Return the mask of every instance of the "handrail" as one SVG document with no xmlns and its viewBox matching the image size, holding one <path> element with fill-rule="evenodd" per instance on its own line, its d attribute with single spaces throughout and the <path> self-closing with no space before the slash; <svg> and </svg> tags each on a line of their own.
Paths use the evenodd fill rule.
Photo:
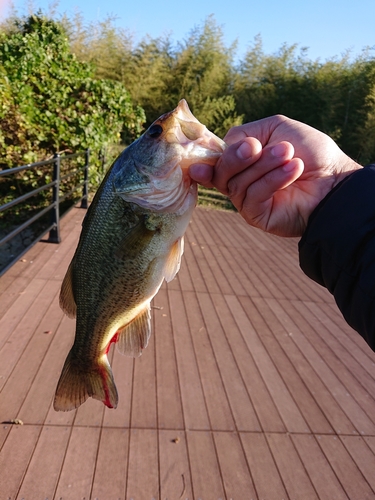
<svg viewBox="0 0 375 500">
<path fill-rule="evenodd" d="M 34 168 L 39 166 L 43 166 L 54 163 L 55 159 L 53 158 L 54 159 L 45 160 L 40 162 L 29 164 L 0 171 L 0 177 L 4 177 L 6 176 L 15 174 L 24 170 L 26 170 Z"/>
<path fill-rule="evenodd" d="M 82 196 L 76 202 L 81 202 L 80 207 L 86 209 L 88 206 L 88 175 L 90 156 L 90 149 L 84 150 L 86 151 L 65 155 L 55 154 L 52 159 L 47 160 L 0 171 L 0 178 L 7 176 L 14 175 L 20 172 L 52 164 L 53 168 L 52 181 L 0 206 L 0 213 L 23 202 L 28 199 L 45 190 L 52 188 L 52 198 L 51 202 L 48 206 L 44 207 L 36 214 L 4 236 L 0 241 L 0 247 L 7 243 L 25 229 L 38 220 L 48 212 L 51 211 L 51 224 L 46 228 L 25 248 L 10 262 L 0 271 L 0 277 L 25 253 L 37 242 L 39 241 L 49 232 L 48 242 L 55 243 L 61 243 L 60 228 L 60 204 L 73 193 L 82 188 Z M 60 196 L 60 182 L 69 178 L 83 170 L 83 179 L 68 192 Z M 66 160 L 71 160 L 80 157 L 84 156 L 85 161 L 83 166 L 79 166 L 73 171 L 61 177 L 60 173 L 61 169 L 61 163 Z"/>
</svg>

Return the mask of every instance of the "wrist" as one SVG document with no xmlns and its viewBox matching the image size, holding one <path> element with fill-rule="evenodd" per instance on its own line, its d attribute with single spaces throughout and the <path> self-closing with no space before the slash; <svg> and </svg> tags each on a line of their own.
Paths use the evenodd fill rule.
<svg viewBox="0 0 375 500">
<path fill-rule="evenodd" d="M 340 173 L 339 171 L 335 176 L 334 181 L 332 187 L 332 189 L 336 187 L 339 183 L 354 172 L 363 168 L 364 167 L 353 160 L 349 158 L 348 157 L 348 161 L 341 167 Z"/>
</svg>

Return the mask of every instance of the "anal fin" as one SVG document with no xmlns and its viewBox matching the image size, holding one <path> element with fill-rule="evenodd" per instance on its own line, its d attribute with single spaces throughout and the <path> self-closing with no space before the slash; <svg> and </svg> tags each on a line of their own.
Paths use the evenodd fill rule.
<svg viewBox="0 0 375 500">
<path fill-rule="evenodd" d="M 117 347 L 121 354 L 134 357 L 139 357 L 142 353 L 143 349 L 147 347 L 151 332 L 151 319 L 150 304 L 147 304 L 146 308 L 141 311 L 132 321 L 117 331 Z"/>
<path fill-rule="evenodd" d="M 183 236 L 177 240 L 173 245 L 168 256 L 164 269 L 164 277 L 167 283 L 173 280 L 180 268 L 181 263 L 181 259 L 184 251 L 184 238 Z"/>
</svg>

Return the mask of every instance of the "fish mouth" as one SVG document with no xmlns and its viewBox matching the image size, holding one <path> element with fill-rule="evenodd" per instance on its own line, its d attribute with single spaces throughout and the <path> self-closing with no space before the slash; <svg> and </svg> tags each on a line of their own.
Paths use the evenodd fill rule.
<svg viewBox="0 0 375 500">
<path fill-rule="evenodd" d="M 131 202 L 143 208 L 160 212 L 178 212 L 195 203 L 197 195 L 197 188 L 196 184 L 189 175 L 189 166 L 194 163 L 205 163 L 214 166 L 227 146 L 224 141 L 207 129 L 205 125 L 199 122 L 191 112 L 185 99 L 182 99 L 174 110 L 163 115 L 152 124 L 141 139 L 153 151 L 152 160 L 157 162 L 157 169 L 137 158 L 133 158 L 137 181 L 115 189 L 116 193 L 126 201 Z"/>
<path fill-rule="evenodd" d="M 186 100 L 182 98 L 176 108 L 171 113 L 175 121 L 175 125 L 168 130 L 165 135 L 165 140 L 171 144 L 178 143 L 181 148 L 181 158 L 180 167 L 184 170 L 188 168 L 192 163 L 200 162 L 214 165 L 227 147 L 226 143 L 212 132 L 208 130 L 206 126 L 199 122 L 190 110 Z"/>
</svg>

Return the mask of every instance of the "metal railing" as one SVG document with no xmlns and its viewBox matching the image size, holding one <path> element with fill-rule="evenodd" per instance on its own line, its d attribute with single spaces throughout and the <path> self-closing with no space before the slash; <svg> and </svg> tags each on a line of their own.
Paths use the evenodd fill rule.
<svg viewBox="0 0 375 500">
<path fill-rule="evenodd" d="M 14 175 L 20 172 L 31 170 L 50 165 L 53 165 L 52 181 L 39 187 L 0 206 L 0 213 L 5 211 L 44 191 L 52 190 L 51 203 L 43 208 L 34 215 L 18 226 L 0 240 L 0 248 L 38 220 L 42 218 L 46 213 L 51 212 L 50 224 L 37 235 L 27 247 L 23 248 L 17 255 L 0 270 L 0 276 L 4 273 L 32 247 L 35 243 L 39 241 L 49 232 L 49 236 L 46 241 L 53 243 L 60 243 L 61 239 L 60 232 L 60 204 L 80 189 L 82 189 L 82 195 L 73 201 L 71 208 L 81 201 L 80 208 L 88 208 L 88 175 L 90 156 L 90 151 L 88 148 L 86 151 L 62 156 L 56 153 L 52 159 L 0 171 L 0 179 L 4 177 Z M 83 172 L 83 180 L 77 184 L 67 192 L 60 196 L 60 186 L 62 182 L 67 181 L 79 172 Z M 73 170 L 61 176 L 61 162 L 68 160 L 74 160 L 80 157 L 84 157 L 84 166 L 78 166 Z"/>
</svg>

